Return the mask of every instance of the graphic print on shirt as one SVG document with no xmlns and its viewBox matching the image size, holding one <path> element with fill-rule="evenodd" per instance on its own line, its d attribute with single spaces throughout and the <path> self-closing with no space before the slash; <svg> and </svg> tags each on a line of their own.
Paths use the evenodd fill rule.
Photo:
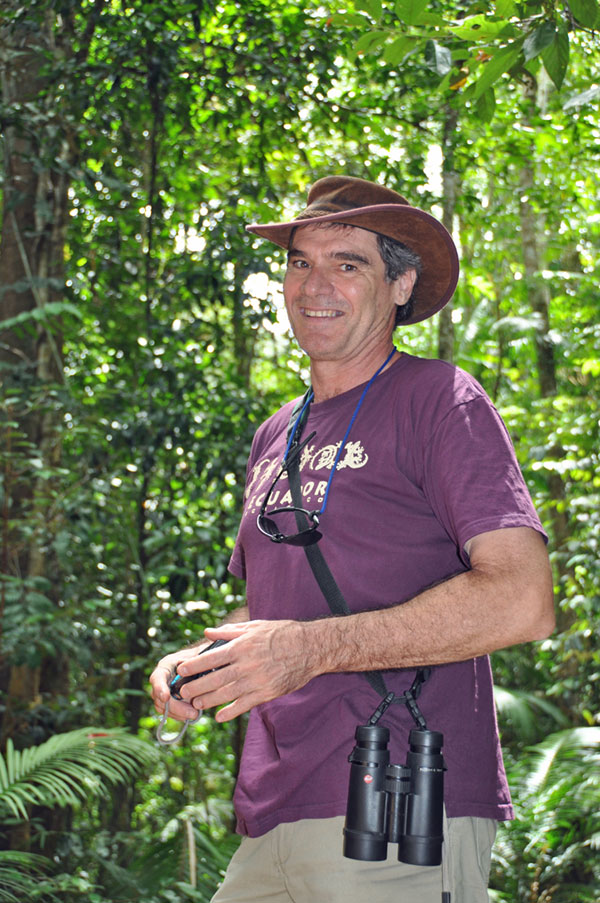
<svg viewBox="0 0 600 903">
<path fill-rule="evenodd" d="M 302 493 L 304 504 L 309 507 L 314 507 L 322 504 L 328 480 L 338 451 L 342 441 L 320 447 L 314 444 L 303 448 L 299 464 L 300 475 L 305 471 L 309 471 L 318 477 L 322 474 L 322 479 L 309 479 L 302 483 Z M 281 467 L 281 457 L 263 457 L 253 466 L 249 475 L 245 492 L 244 516 L 256 514 L 260 509 L 270 485 Z M 362 468 L 367 464 L 369 457 L 360 441 L 347 441 L 336 470 Z M 293 504 L 288 485 L 287 471 L 283 473 L 269 500 L 269 508 Z"/>
</svg>

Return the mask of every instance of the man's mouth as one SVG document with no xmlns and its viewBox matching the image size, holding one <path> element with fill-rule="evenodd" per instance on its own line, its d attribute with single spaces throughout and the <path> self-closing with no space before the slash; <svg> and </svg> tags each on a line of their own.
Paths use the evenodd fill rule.
<svg viewBox="0 0 600 903">
<path fill-rule="evenodd" d="M 314 309 L 301 307 L 300 312 L 302 315 L 310 318 L 336 318 L 343 315 L 342 311 L 327 309 Z"/>
</svg>

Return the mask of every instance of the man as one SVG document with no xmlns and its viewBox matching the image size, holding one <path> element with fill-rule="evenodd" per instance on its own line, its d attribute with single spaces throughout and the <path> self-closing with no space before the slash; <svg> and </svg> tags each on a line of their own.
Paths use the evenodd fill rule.
<svg viewBox="0 0 600 903">
<path fill-rule="evenodd" d="M 249 226 L 249 230 L 289 249 L 283 296 L 294 334 L 310 359 L 313 397 L 307 396 L 300 468 L 302 507 L 292 498 L 286 469 L 281 472 L 293 402 L 285 406 L 257 431 L 249 461 L 244 511 L 230 569 L 247 581 L 247 605 L 226 626 L 206 630 L 206 639 L 229 642 L 199 656 L 197 647 L 164 657 L 151 677 L 155 706 L 161 712 L 168 697 L 167 681 L 175 666 L 183 676 L 218 668 L 182 688 L 183 701 L 171 704 L 171 713 L 182 720 L 195 717 L 198 710 L 223 706 L 214 717 L 221 722 L 251 711 L 235 799 L 239 830 L 245 836 L 214 903 L 309 901 L 435 903 L 475 903 L 486 901 L 490 852 L 497 821 L 512 817 L 495 721 L 488 653 L 511 644 L 545 638 L 554 626 L 551 577 L 543 534 L 501 420 L 476 381 L 444 362 L 417 359 L 395 350 L 391 339 L 397 322 L 414 323 L 433 315 L 451 298 L 458 276 L 457 254 L 451 237 L 439 222 L 384 186 L 341 176 L 322 179 L 310 190 L 307 209 L 291 223 Z M 342 857 L 342 831 L 355 726 L 365 723 L 381 700 L 362 672 L 382 670 L 388 688 L 399 696 L 410 686 L 418 666 L 433 666 L 418 702 L 430 728 L 443 732 L 446 769 L 443 866 L 412 866 L 397 862 L 392 846 L 386 862 L 355 861 Z M 353 614 L 332 616 L 300 543 L 321 533 L 319 547 Z M 394 705 L 380 722 L 390 728 L 391 761 L 404 762 L 412 720 L 406 708 Z M 299 523 L 289 508 L 305 507 Z"/>
</svg>

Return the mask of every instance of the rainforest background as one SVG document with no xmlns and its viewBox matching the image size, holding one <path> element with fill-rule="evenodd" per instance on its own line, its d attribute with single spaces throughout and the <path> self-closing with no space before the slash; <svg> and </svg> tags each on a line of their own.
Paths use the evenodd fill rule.
<svg viewBox="0 0 600 903">
<path fill-rule="evenodd" d="M 453 304 L 434 320 L 398 331 L 399 348 L 456 362 L 480 380 L 506 419 L 525 475 L 548 533 L 555 576 L 558 628 L 550 640 L 495 653 L 496 695 L 505 756 L 517 809 L 517 821 L 500 828 L 492 872 L 492 899 L 509 903 L 581 903 L 600 900 L 599 545 L 600 201 L 599 10 L 596 0 L 494 3 L 409 0 L 351 0 L 344 6 L 313 0 L 220 0 L 0 0 L 0 122 L 2 129 L 0 267 L 0 900 L 82 903 L 174 903 L 209 900 L 235 844 L 230 799 L 245 726 L 202 719 L 176 748 L 158 750 L 146 679 L 159 655 L 189 643 L 241 602 L 244 588 L 226 572 L 242 497 L 246 457 L 254 430 L 280 403 L 302 393 L 307 363 L 288 335 L 279 288 L 283 255 L 244 232 L 244 224 L 292 214 L 303 206 L 307 187 L 323 174 L 344 173 L 381 181 L 444 220 L 460 247 L 462 274 Z"/>
</svg>

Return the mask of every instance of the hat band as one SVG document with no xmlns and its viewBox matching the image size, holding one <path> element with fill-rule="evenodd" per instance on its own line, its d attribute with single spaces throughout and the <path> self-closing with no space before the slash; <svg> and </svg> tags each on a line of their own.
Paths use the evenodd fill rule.
<svg viewBox="0 0 600 903">
<path fill-rule="evenodd" d="M 343 203 L 335 202 L 337 203 L 317 203 L 313 204 L 295 218 L 297 220 L 330 214 L 340 213 L 349 210 L 357 210 L 355 202 Z"/>
</svg>

